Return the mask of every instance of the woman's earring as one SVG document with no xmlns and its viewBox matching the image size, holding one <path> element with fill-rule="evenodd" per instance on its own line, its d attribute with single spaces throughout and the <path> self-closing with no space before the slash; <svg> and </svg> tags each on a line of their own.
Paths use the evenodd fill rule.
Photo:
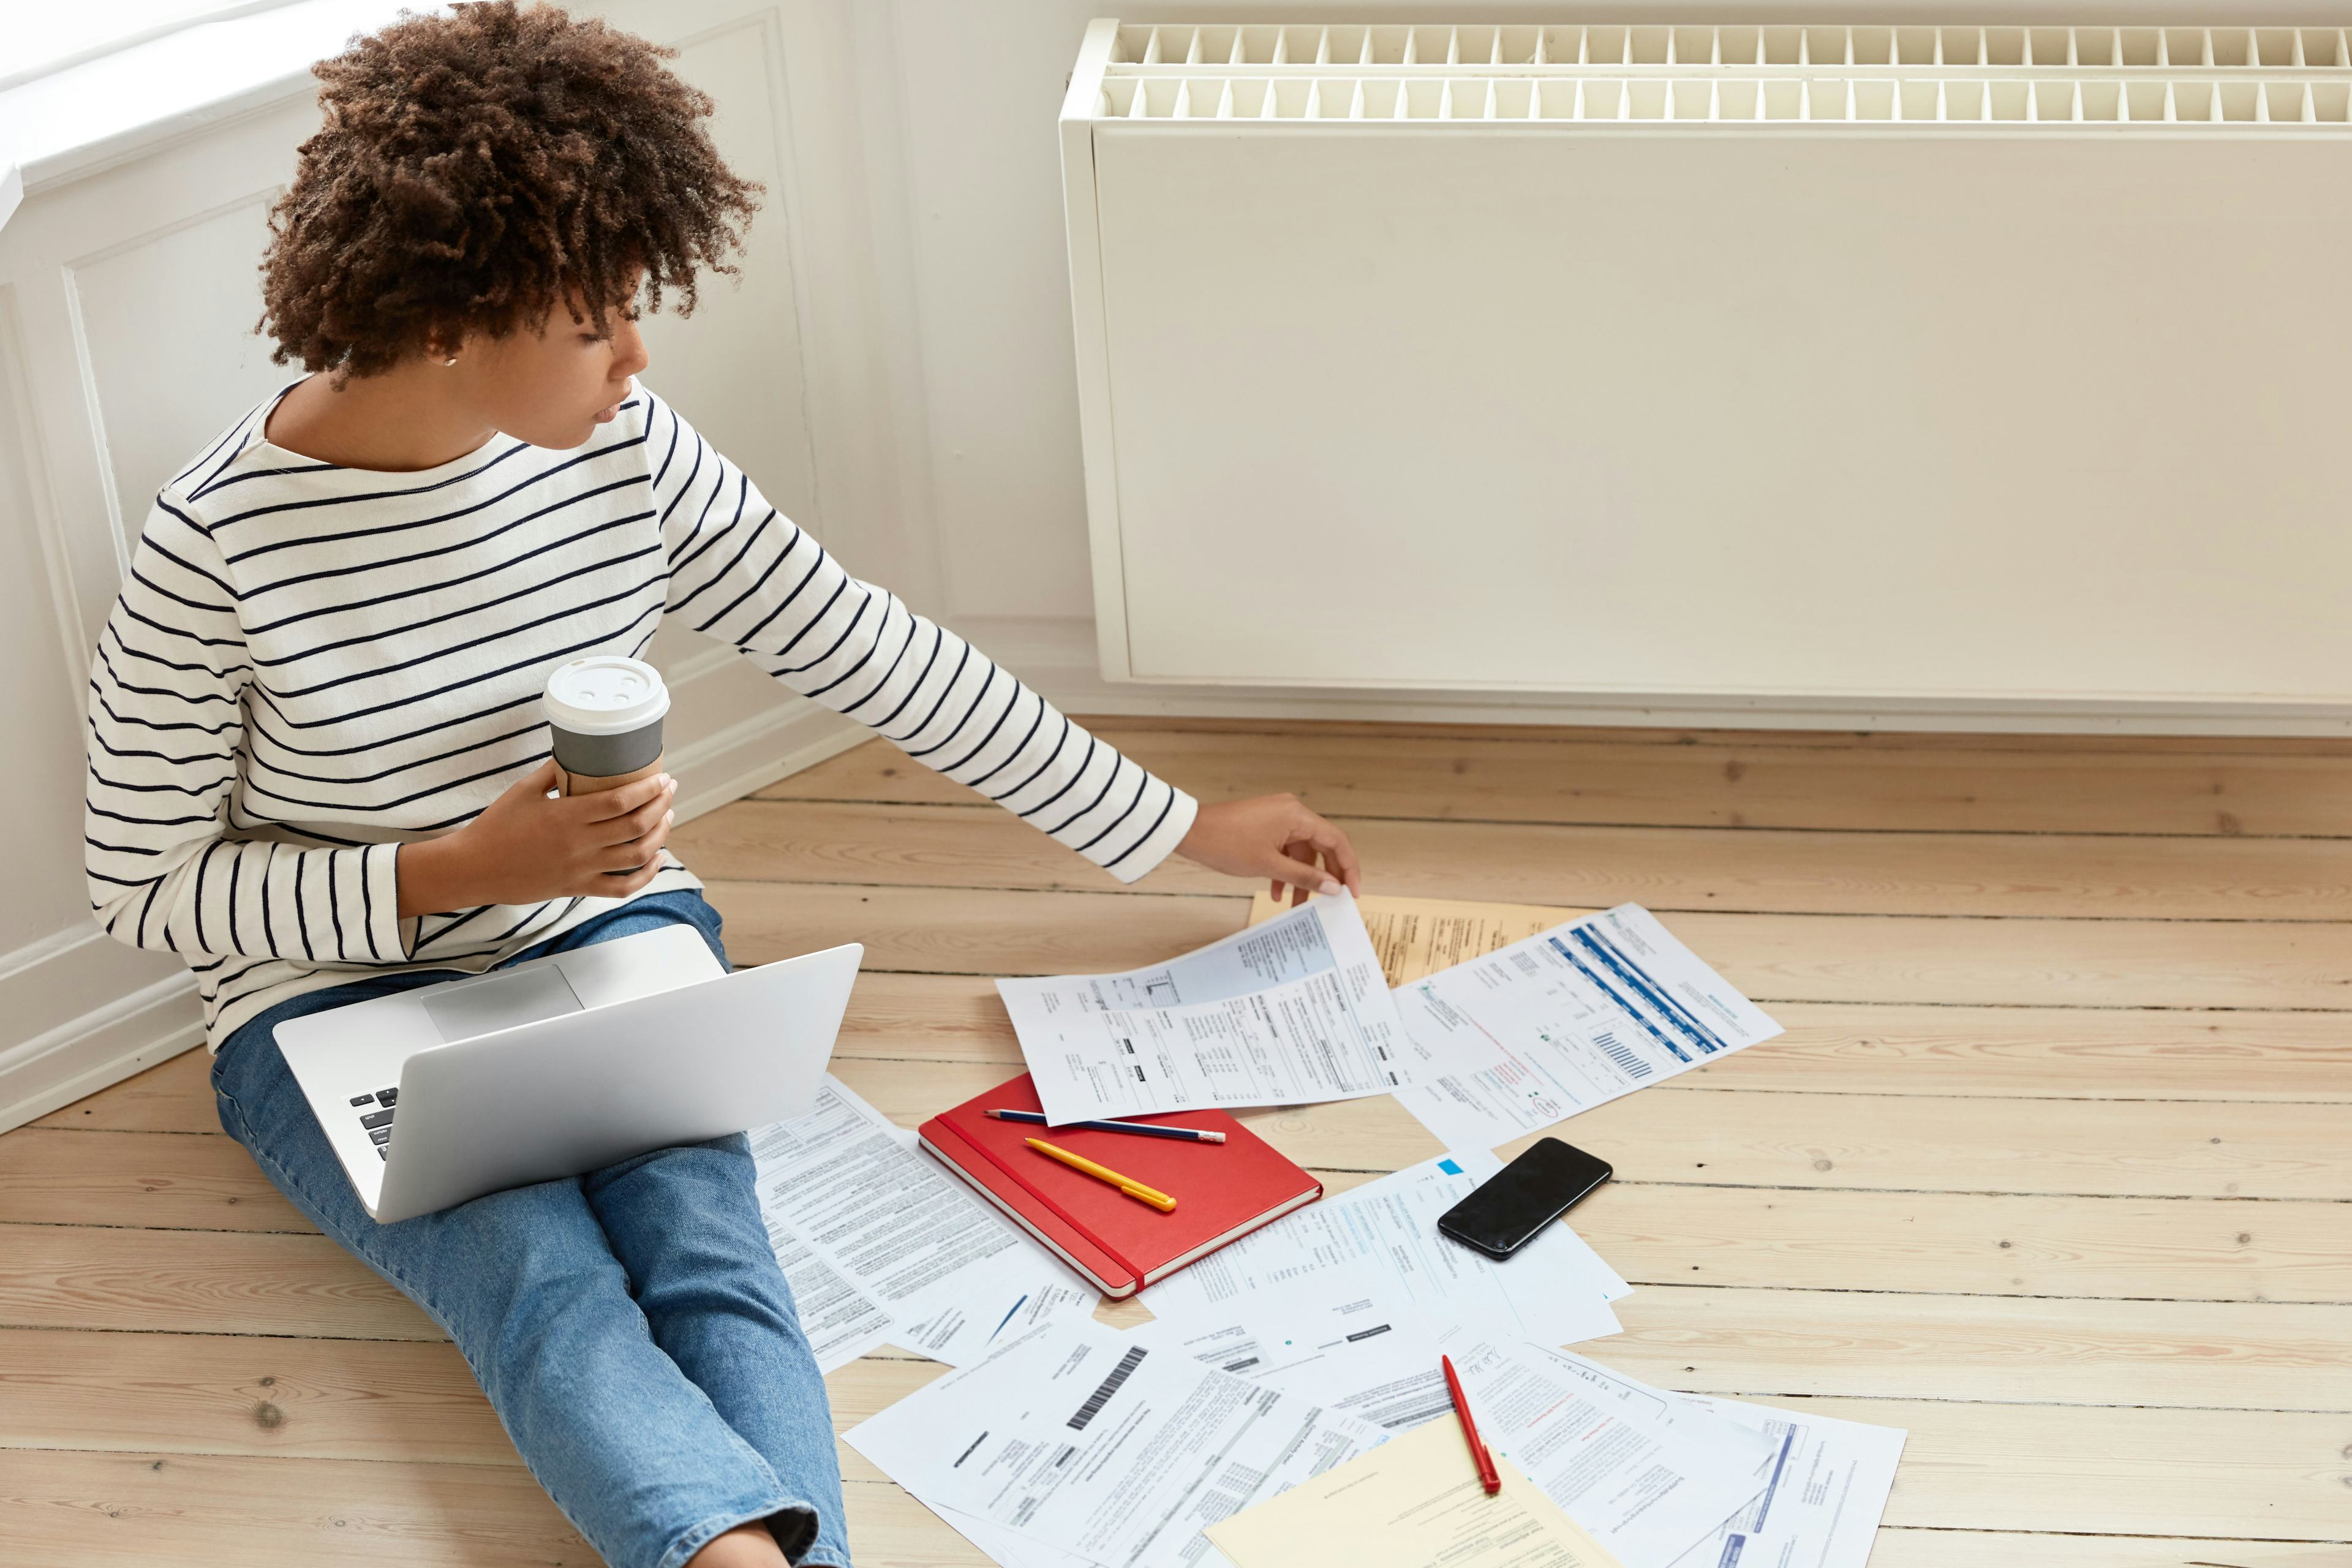
<svg viewBox="0 0 2352 1568">
<path fill-rule="evenodd" d="M 445 367 L 454 367 L 457 362 L 457 357 L 453 355 L 444 361 Z"/>
</svg>

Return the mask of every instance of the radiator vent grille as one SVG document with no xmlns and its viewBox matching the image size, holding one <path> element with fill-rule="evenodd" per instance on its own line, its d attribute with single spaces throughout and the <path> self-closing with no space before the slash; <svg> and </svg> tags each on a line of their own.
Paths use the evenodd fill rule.
<svg viewBox="0 0 2352 1568">
<path fill-rule="evenodd" d="M 2352 29 L 2325 27 L 1560 25 L 1160 25 L 1118 26 L 1092 93 L 1095 119 L 1177 121 L 1330 121 L 1361 123 L 1792 124 L 1866 126 L 2344 127 L 2352 114 Z"/>
<path fill-rule="evenodd" d="M 1509 121 L 2112 126 L 2344 126 L 2352 104 L 2352 79 L 2140 77 L 1893 78 L 1576 75 L 1562 78 L 1330 75 L 1309 76 L 1130 75 L 1104 80 L 1097 112 L 1107 119 L 1181 121 L 1506 122 Z"/>
<path fill-rule="evenodd" d="M 2243 71 L 2352 68 L 2352 38 L 2344 28 L 2276 26 L 1696 26 L 1664 24 L 1537 26 L 1360 25 L 1129 25 L 1118 27 L 1106 68 L 1163 66 L 1223 69 L 1297 67 L 1362 68 L 1769 68 Z"/>
</svg>

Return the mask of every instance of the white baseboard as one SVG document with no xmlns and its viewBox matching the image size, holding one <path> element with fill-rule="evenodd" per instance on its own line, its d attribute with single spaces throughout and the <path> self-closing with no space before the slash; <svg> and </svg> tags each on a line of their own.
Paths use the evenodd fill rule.
<svg viewBox="0 0 2352 1568">
<path fill-rule="evenodd" d="M 1303 719 L 1538 725 L 2136 735 L 2352 736 L 2352 714 L 2284 704 L 2107 705 L 2074 701 L 2039 704 L 1952 701 L 1873 706 L 1858 702 L 1727 697 L 1573 696 L 1486 691 L 1402 692 L 1109 681 L 1098 672 L 1093 621 L 1084 618 L 953 616 L 956 629 L 1068 711 L 1081 713 L 1245 719 Z"/>
<path fill-rule="evenodd" d="M 0 1050 L 0 1131 L 25 1123 L 203 1042 L 202 1016 L 193 976 L 170 955 L 140 952 L 114 941 L 92 923 L 79 931 L 63 931 L 0 960 L 0 1014 L 40 1031 Z M 82 1009 L 45 1028 L 42 1022 L 79 1005 Z M 94 1006 L 85 1005 L 91 996 L 110 998 Z"/>
<path fill-rule="evenodd" d="M 679 783 L 675 812 L 680 822 L 718 808 L 871 738 L 871 731 L 835 713 L 779 691 L 782 698 L 770 713 L 756 715 L 672 752 L 667 768 Z"/>
</svg>

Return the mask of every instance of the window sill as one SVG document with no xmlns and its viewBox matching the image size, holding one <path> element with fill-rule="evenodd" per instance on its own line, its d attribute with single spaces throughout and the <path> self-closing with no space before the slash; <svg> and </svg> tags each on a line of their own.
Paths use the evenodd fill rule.
<svg viewBox="0 0 2352 1568">
<path fill-rule="evenodd" d="M 0 226 L 26 195 L 134 157 L 152 147 L 277 103 L 309 89 L 313 61 L 340 51 L 350 38 L 391 21 L 403 8 L 398 0 L 304 0 L 298 4 L 191 26 L 0 91 Z"/>
</svg>

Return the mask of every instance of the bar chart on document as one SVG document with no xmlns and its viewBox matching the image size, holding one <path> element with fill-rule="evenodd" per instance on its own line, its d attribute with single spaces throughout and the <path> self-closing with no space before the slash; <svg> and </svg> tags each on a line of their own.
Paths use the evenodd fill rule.
<svg viewBox="0 0 2352 1568">
<path fill-rule="evenodd" d="M 1416 1058 L 1398 1100 L 1453 1147 L 1492 1147 L 1780 1033 L 1780 1027 L 1639 907 L 1625 905 L 1569 923 L 1401 987 L 1394 993 Z"/>
</svg>

